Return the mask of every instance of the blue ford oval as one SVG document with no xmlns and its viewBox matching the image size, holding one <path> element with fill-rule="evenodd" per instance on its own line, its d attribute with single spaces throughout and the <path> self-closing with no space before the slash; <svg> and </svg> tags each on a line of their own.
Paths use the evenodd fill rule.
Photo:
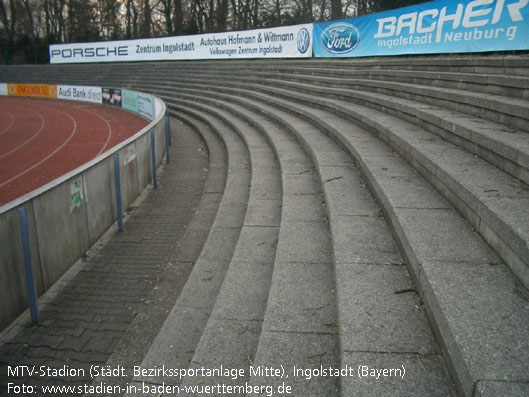
<svg viewBox="0 0 529 397">
<path fill-rule="evenodd" d="M 328 26 L 322 33 L 321 38 L 321 43 L 326 50 L 334 54 L 344 54 L 349 52 L 356 48 L 360 41 L 360 35 L 357 28 L 350 24 L 342 22 Z"/>
</svg>

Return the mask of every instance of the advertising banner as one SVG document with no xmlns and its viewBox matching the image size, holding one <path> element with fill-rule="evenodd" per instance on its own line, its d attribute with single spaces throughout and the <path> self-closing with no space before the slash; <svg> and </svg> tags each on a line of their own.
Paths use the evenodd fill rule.
<svg viewBox="0 0 529 397">
<path fill-rule="evenodd" d="M 116 106 L 117 107 L 121 108 L 121 89 L 102 88 L 102 103 L 106 105 Z"/>
<path fill-rule="evenodd" d="M 83 86 L 57 85 L 57 98 L 60 99 L 78 101 L 95 103 L 102 104 L 102 91 L 100 87 Z"/>
<path fill-rule="evenodd" d="M 138 93 L 134 91 L 124 90 L 123 89 L 121 93 L 122 101 L 122 109 L 124 109 L 133 112 L 137 114 L 139 112 L 138 109 Z"/>
<path fill-rule="evenodd" d="M 57 85 L 35 84 L 7 84 L 8 95 L 13 96 L 41 97 L 42 98 L 57 98 Z"/>
<path fill-rule="evenodd" d="M 8 94 L 7 88 L 7 84 L 5 83 L 0 83 L 0 96 L 7 96 Z"/>
<path fill-rule="evenodd" d="M 154 97 L 147 95 L 142 94 L 138 94 L 138 114 L 150 120 L 154 120 L 155 116 L 155 110 L 154 101 L 155 103 Z"/>
<path fill-rule="evenodd" d="M 49 46 L 50 63 L 124 62 L 129 61 L 178 60 L 205 59 L 278 58 L 312 57 L 312 24 L 299 25 L 266 29 L 187 36 L 180 36 L 161 38 L 85 43 L 58 44 Z"/>
<path fill-rule="evenodd" d="M 313 52 L 315 57 L 356 57 L 413 54 L 475 52 L 521 50 L 529 49 L 529 0 L 438 0 L 404 8 L 340 21 L 314 24 Z"/>
</svg>

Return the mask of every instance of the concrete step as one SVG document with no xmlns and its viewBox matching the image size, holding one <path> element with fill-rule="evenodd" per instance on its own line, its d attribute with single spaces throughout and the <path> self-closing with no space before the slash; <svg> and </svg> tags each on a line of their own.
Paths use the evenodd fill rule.
<svg viewBox="0 0 529 397">
<path fill-rule="evenodd" d="M 282 218 L 277 252 L 262 332 L 256 355 L 251 359 L 255 371 L 269 367 L 285 369 L 288 380 L 258 374 L 250 380 L 250 387 L 264 389 L 272 387 L 276 390 L 285 382 L 298 395 L 336 395 L 339 388 L 338 379 L 329 377 L 314 379 L 310 382 L 298 376 L 294 376 L 293 367 L 312 369 L 318 369 L 320 365 L 339 367 L 338 341 L 336 329 L 338 321 L 336 308 L 335 283 L 330 236 L 323 205 L 319 182 L 310 160 L 295 140 L 284 130 L 265 118 L 248 111 L 240 106 L 236 107 L 194 95 L 185 95 L 185 97 L 208 102 L 216 108 L 222 107 L 234 114 L 246 117 L 247 122 L 253 122 L 272 143 L 276 149 L 282 170 L 283 194 Z M 182 97 L 184 93 L 179 92 L 177 96 Z"/>
<path fill-rule="evenodd" d="M 167 67 L 167 63 L 151 63 L 149 73 L 165 73 L 168 78 L 174 77 L 177 72 L 230 72 L 236 69 L 242 76 L 256 76 L 270 73 L 279 74 L 284 76 L 307 75 L 334 78 L 344 81 L 354 79 L 384 82 L 398 82 L 406 84 L 416 84 L 429 87 L 433 86 L 517 98 L 529 99 L 527 91 L 529 84 L 527 69 L 527 58 L 519 57 L 505 57 L 501 58 L 486 57 L 458 60 L 467 63 L 467 67 L 456 67 L 457 61 L 453 59 L 448 62 L 442 59 L 439 63 L 432 57 L 423 59 L 420 63 L 408 58 L 396 62 L 386 58 L 369 60 L 361 59 L 282 61 L 273 60 L 259 61 L 203 62 L 188 62 L 178 64 L 178 68 Z M 122 64 L 122 70 L 134 75 L 146 71 L 136 64 Z M 88 74 L 93 73 L 93 65 L 84 65 L 85 69 L 92 66 L 91 70 L 84 70 Z M 111 73 L 115 75 L 115 70 L 107 72 L 106 79 L 111 78 Z M 515 63 L 510 65 L 509 58 Z"/>
<path fill-rule="evenodd" d="M 349 150 L 358 162 L 398 239 L 443 348 L 460 393 L 467 395 L 488 387 L 525 390 L 527 378 L 524 368 L 528 366 L 527 343 L 525 336 L 529 330 L 529 306 L 526 291 L 508 269 L 472 229 L 430 185 L 388 147 L 371 135 L 330 113 L 290 102 L 282 102 L 279 98 L 247 93 L 245 96 L 294 113 L 325 129 Z"/>
<path fill-rule="evenodd" d="M 280 95 L 286 98 L 335 112 L 365 126 L 391 145 L 394 149 L 419 170 L 459 211 L 496 251 L 525 285 L 529 287 L 529 232 L 525 227 L 529 220 L 529 214 L 525 209 L 529 200 L 529 188 L 523 183 L 511 177 L 497 168 L 450 143 L 445 141 L 415 125 L 372 109 L 335 99 L 315 100 L 310 96 L 275 89 L 267 91 L 276 97 Z M 476 180 L 477 174 L 482 176 Z"/>
<path fill-rule="evenodd" d="M 302 92 L 313 96 L 335 98 L 368 106 L 421 126 L 431 132 L 475 154 L 522 181 L 529 184 L 529 132 L 517 129 L 508 125 L 485 120 L 479 117 L 467 115 L 459 111 L 443 107 L 446 103 L 435 103 L 434 100 L 430 106 L 416 100 L 399 98 L 396 102 L 394 96 L 378 93 L 373 93 L 328 87 L 320 87 L 310 83 L 295 83 L 282 80 L 265 80 L 259 82 L 267 86 L 282 87 L 288 91 Z M 205 77 L 214 80 L 219 80 L 218 76 L 204 75 L 202 79 L 192 77 L 173 79 L 174 83 L 181 81 L 188 83 L 203 82 Z M 518 126 L 529 130 L 529 119 L 516 117 Z M 521 108 L 520 114 L 525 113 L 529 116 L 527 101 Z M 248 85 L 254 85 L 256 80 L 248 79 L 242 79 Z M 500 120 L 508 116 L 505 112 L 500 112 Z M 239 82 L 231 86 L 239 86 Z M 483 109 L 480 105 L 477 109 Z"/>
<path fill-rule="evenodd" d="M 297 136 L 315 160 L 323 180 L 323 189 L 326 195 L 330 218 L 330 226 L 333 233 L 333 251 L 336 263 L 337 299 L 340 310 L 340 321 L 336 326 L 340 330 L 342 366 L 357 368 L 360 363 L 378 365 L 382 362 L 404 362 L 408 375 L 407 382 L 367 382 L 349 377 L 343 377 L 342 394 L 347 395 L 360 394 L 368 390 L 377 395 L 387 393 L 396 389 L 402 393 L 414 395 L 447 395 L 451 393 L 451 383 L 447 374 L 439 348 L 433 340 L 426 318 L 413 294 L 395 296 L 394 292 L 405 289 L 411 284 L 393 243 L 390 232 L 384 220 L 378 217 L 379 210 L 366 189 L 347 155 L 339 146 L 308 123 L 265 105 L 244 99 L 244 104 L 232 105 L 238 98 L 225 95 L 213 94 L 224 102 L 208 99 L 212 94 L 191 90 L 185 92 L 180 89 L 178 95 L 212 103 L 216 107 L 225 107 L 245 114 L 264 125 L 265 120 L 258 112 L 264 112 Z M 370 298 L 374 288 L 379 290 L 381 279 L 385 288 L 378 292 L 383 296 L 375 300 Z M 303 390 L 303 395 L 321 395 L 325 389 L 314 390 L 314 384 L 310 390 Z M 435 382 L 424 376 L 423 367 L 440 380 Z M 386 313 L 390 310 L 400 314 L 392 319 L 375 313 Z M 270 385 L 271 379 L 264 379 L 261 383 L 253 382 L 255 386 Z M 308 381 L 302 379 L 295 386 L 296 393 Z M 314 286 L 311 301 L 318 298 Z M 372 339 L 369 332 L 376 332 L 377 340 Z M 326 332 L 320 326 L 315 332 Z M 299 361 L 291 363 L 300 369 Z M 290 352 L 292 348 L 281 344 Z M 315 278 L 311 276 L 308 280 L 314 282 Z M 351 190 L 357 193 L 350 196 Z M 269 365 L 275 363 L 269 359 Z M 319 314 L 317 319 L 323 320 Z"/>
<path fill-rule="evenodd" d="M 172 115 L 196 126 L 200 129 L 208 128 L 217 133 L 224 143 L 228 156 L 228 168 L 225 188 L 218 209 L 217 215 L 199 257 L 194 266 L 192 271 L 175 304 L 140 365 L 144 368 L 153 368 L 165 366 L 172 368 L 187 368 L 205 328 L 221 287 L 242 229 L 249 193 L 249 187 L 251 180 L 250 161 L 247 149 L 243 141 L 226 125 L 220 122 L 210 123 L 194 110 L 181 106 L 171 110 Z M 156 384 L 166 383 L 172 385 L 181 381 L 178 377 L 166 377 L 162 376 L 136 376 L 133 383 L 141 388 L 141 382 Z M 211 200 L 216 200 L 215 195 L 211 195 Z"/>
<path fill-rule="evenodd" d="M 429 103 L 440 103 L 445 107 L 522 129 L 527 126 L 529 115 L 527 103 L 529 99 L 529 78 L 504 76 L 496 78 L 495 84 L 489 82 L 488 75 L 452 74 L 452 80 L 460 83 L 456 85 L 443 83 L 438 73 L 428 72 L 424 79 L 418 79 L 415 75 L 422 72 L 412 72 L 398 71 L 394 72 L 350 71 L 344 72 L 338 69 L 328 67 L 324 69 L 302 68 L 301 70 L 289 68 L 271 69 L 264 67 L 260 69 L 243 69 L 238 71 L 241 75 L 238 81 L 281 80 L 305 83 L 316 85 L 333 86 L 338 88 L 386 93 L 399 97 L 422 98 Z M 223 68 L 200 70 L 184 68 L 178 68 L 178 75 L 171 70 L 166 77 L 170 79 L 186 76 L 195 79 L 205 76 L 222 75 L 230 74 L 233 69 Z M 475 81 L 481 76 L 481 81 Z"/>
<path fill-rule="evenodd" d="M 457 377 L 458 389 L 469 396 L 476 390 L 489 387 L 512 387 L 511 382 L 522 388 L 526 379 L 522 370 L 528 358 L 519 347 L 527 333 L 528 305 L 524 297 L 524 289 L 501 262 L 444 199 L 394 153 L 365 131 L 351 130 L 352 124 L 329 113 L 289 102 L 281 105 L 277 97 L 267 97 L 266 103 L 292 111 L 327 129 L 359 159 L 378 200 L 382 203 L 403 248 L 422 296 L 430 310 L 430 315 L 442 342 L 453 372 Z M 246 93 L 245 97 L 264 99 L 263 95 Z M 490 357 L 495 357 L 494 363 L 490 363 Z"/>
<path fill-rule="evenodd" d="M 230 264 L 212 312 L 189 367 L 190 369 L 227 367 L 245 370 L 245 376 L 232 377 L 220 376 L 205 377 L 199 376 L 186 378 L 182 386 L 214 386 L 220 383 L 229 386 L 242 386 L 249 380 L 250 366 L 255 357 L 268 298 L 281 222 L 282 193 L 280 169 L 273 150 L 266 139 L 252 126 L 246 121 L 215 107 L 202 104 L 198 106 L 188 101 L 167 98 L 170 107 L 172 102 L 199 109 L 205 117 L 211 118 L 211 123 L 218 119 L 231 126 L 246 143 L 249 151 L 252 176 L 248 204 L 243 226 Z"/>
<path fill-rule="evenodd" d="M 389 367 L 391 362 L 397 367 L 399 363 L 405 366 L 408 373 L 405 382 L 370 382 L 349 376 L 341 378 L 341 391 L 343 395 L 383 395 L 387 394 L 426 395 L 450 395 L 453 391 L 439 348 L 434 340 L 424 310 L 414 294 L 394 294 L 410 287 L 411 282 L 395 245 L 388 226 L 380 215 L 380 211 L 348 153 L 334 141 L 306 121 L 258 101 L 246 100 L 238 107 L 248 107 L 250 112 L 263 112 L 285 126 L 300 141 L 315 163 L 322 185 L 332 237 L 339 318 L 341 367 L 357 368 L 359 364 L 379 366 L 382 362 Z M 434 380 L 424 376 L 424 371 L 434 375 Z M 228 102 L 237 101 L 235 97 L 225 97 Z M 373 299 L 374 290 L 378 298 Z M 386 314 L 395 313 L 393 317 Z"/>
<path fill-rule="evenodd" d="M 328 94 L 351 92 L 350 97 L 363 101 L 364 98 L 357 96 L 365 91 L 384 94 L 391 98 L 395 97 L 414 100 L 409 102 L 415 106 L 425 103 L 457 111 L 458 113 L 465 114 L 503 124 L 509 127 L 523 130 L 528 128 L 529 116 L 529 99 L 518 96 L 513 97 L 496 94 L 479 92 L 456 88 L 436 87 L 432 84 L 422 84 L 406 82 L 382 81 L 374 79 L 361 79 L 357 76 L 353 79 L 335 78 L 307 75 L 280 75 L 281 80 L 311 85 L 338 88 Z M 271 85 L 275 85 L 278 79 L 276 74 L 268 74 L 264 77 Z M 520 95 L 529 95 L 529 78 L 527 78 L 527 83 L 519 81 L 520 84 L 528 86 L 527 88 L 520 88 Z"/>
<path fill-rule="evenodd" d="M 529 198 L 529 190 L 526 185 L 513 179 L 493 166 L 450 143 L 445 141 L 415 125 L 372 109 L 337 99 L 325 99 L 276 88 L 260 88 L 254 85 L 254 91 L 258 89 L 266 93 L 325 109 L 366 127 L 386 141 L 412 164 L 438 189 L 444 194 L 496 251 L 527 287 L 529 283 L 529 235 L 525 227 L 529 215 L 523 209 Z M 485 175 L 477 180 L 471 175 Z M 232 85 L 221 84 L 229 90 Z"/>
<path fill-rule="evenodd" d="M 311 84 L 282 83 L 272 80 L 265 84 L 315 95 L 337 98 L 371 107 L 393 115 L 419 125 L 443 138 L 476 154 L 516 177 L 525 181 L 529 181 L 529 116 L 529 101 L 519 101 L 518 115 L 514 115 L 515 111 L 502 111 L 505 107 L 516 108 L 515 100 L 500 97 L 501 102 L 491 102 L 489 109 L 495 108 L 494 116 L 486 117 L 489 113 L 484 110 L 486 107 L 472 95 L 445 91 L 442 96 L 427 97 L 427 88 L 417 86 L 404 89 L 397 94 L 379 93 L 369 93 L 347 89 L 315 87 Z M 458 95 L 465 97 L 465 102 L 474 102 L 470 107 L 475 110 L 465 111 L 464 106 L 469 103 L 456 102 L 452 99 Z M 421 94 L 408 96 L 405 92 L 415 88 Z"/>
<path fill-rule="evenodd" d="M 256 356 L 247 355 L 243 357 L 256 368 L 274 367 L 278 368 L 283 364 L 289 372 L 293 366 L 318 369 L 320 362 L 310 358 L 316 355 L 324 357 L 324 363 L 338 367 L 336 327 L 337 321 L 334 300 L 334 277 L 329 234 L 317 177 L 310 162 L 294 139 L 268 120 L 246 113 L 235 113 L 260 130 L 271 142 L 277 152 L 282 170 L 283 193 L 282 217 L 278 248 L 263 329 Z M 325 394 L 335 395 L 338 387 L 337 378 L 323 378 L 309 383 L 303 379 L 296 379 L 290 374 L 293 384 L 289 383 L 300 395 Z M 278 379 L 261 376 L 253 376 L 250 385 L 258 388 L 279 387 Z M 307 283 L 295 282 L 306 270 L 308 274 Z M 187 100 L 195 96 L 182 96 L 178 91 L 172 95 Z M 305 351 L 307 342 L 314 346 L 310 352 Z M 218 113 L 221 104 L 216 103 L 214 107 Z M 293 290 L 286 285 L 297 285 Z M 271 134 L 277 134 L 275 139 L 271 140 Z M 234 109 L 230 108 L 234 119 Z"/>
</svg>

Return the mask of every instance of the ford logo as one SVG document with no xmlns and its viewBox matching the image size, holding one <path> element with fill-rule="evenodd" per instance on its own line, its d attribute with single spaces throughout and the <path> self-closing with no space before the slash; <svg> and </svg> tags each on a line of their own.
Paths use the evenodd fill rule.
<svg viewBox="0 0 529 397">
<path fill-rule="evenodd" d="M 309 49 L 310 45 L 310 36 L 309 31 L 305 28 L 301 28 L 298 33 L 297 38 L 297 45 L 298 51 L 302 54 L 304 54 Z"/>
<path fill-rule="evenodd" d="M 355 49 L 360 41 L 360 35 L 358 29 L 352 25 L 345 23 L 339 23 L 328 26 L 321 35 L 321 41 L 324 48 L 328 51 L 334 54 L 345 54 Z"/>
</svg>

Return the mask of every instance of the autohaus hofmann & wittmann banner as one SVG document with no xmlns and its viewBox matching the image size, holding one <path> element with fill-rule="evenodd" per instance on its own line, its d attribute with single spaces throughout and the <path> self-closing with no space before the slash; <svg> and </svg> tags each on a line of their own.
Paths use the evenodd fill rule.
<svg viewBox="0 0 529 397">
<path fill-rule="evenodd" d="M 529 50 L 529 0 L 439 0 L 385 12 L 334 22 L 314 24 L 313 41 L 314 57 L 358 57 L 415 54 L 478 52 L 521 50 Z"/>
</svg>

